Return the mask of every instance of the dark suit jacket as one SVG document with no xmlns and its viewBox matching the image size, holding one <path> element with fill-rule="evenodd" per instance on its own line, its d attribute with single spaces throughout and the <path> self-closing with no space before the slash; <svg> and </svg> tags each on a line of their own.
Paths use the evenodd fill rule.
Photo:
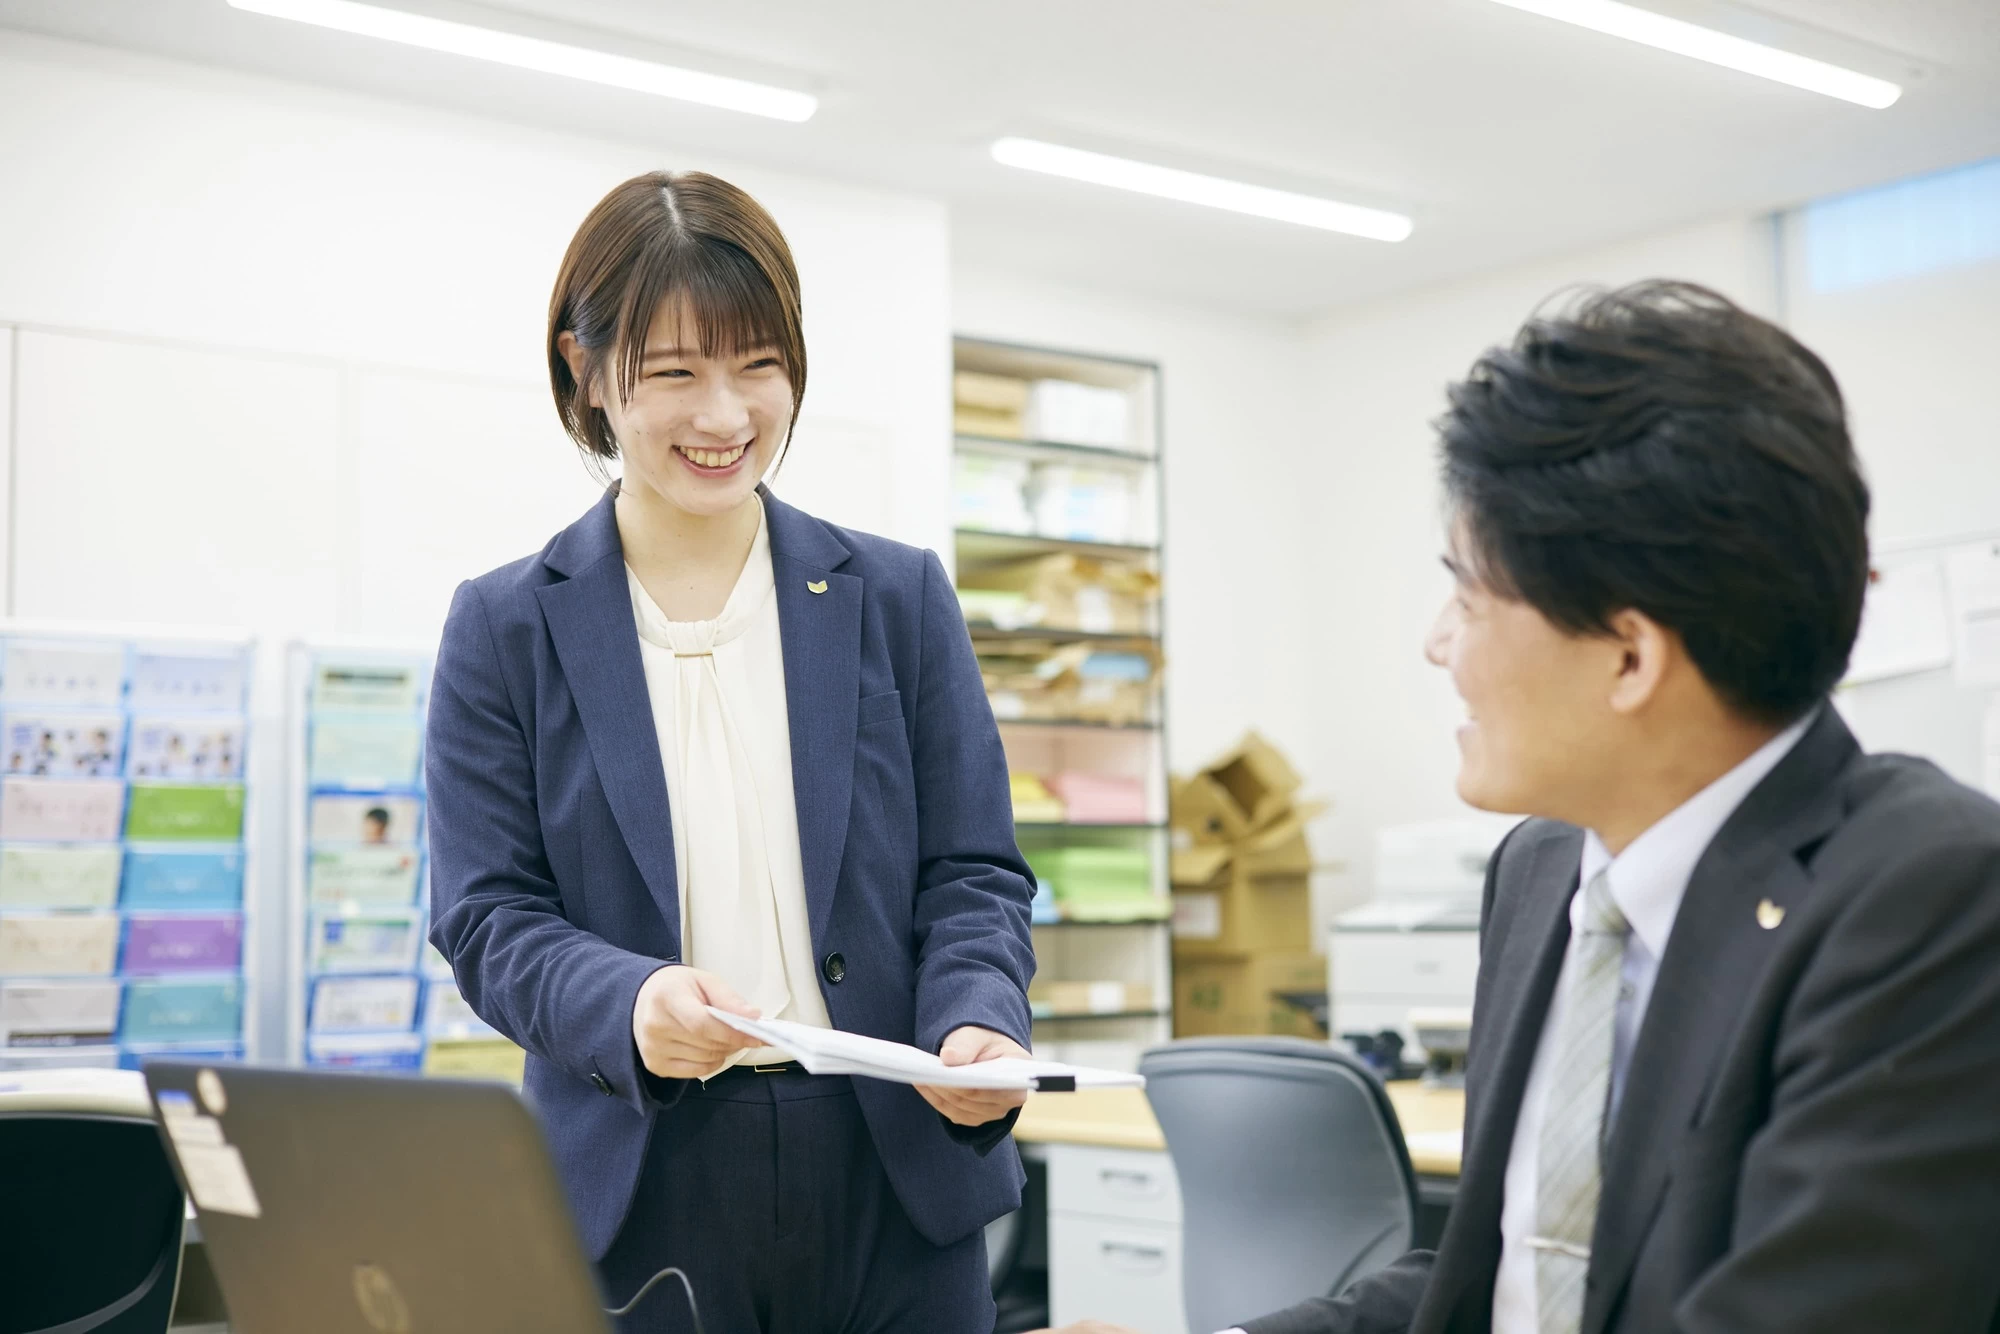
<svg viewBox="0 0 2000 1334">
<path fill-rule="evenodd" d="M 616 489 L 539 553 L 461 585 L 452 604 L 437 660 L 427 737 L 432 940 L 447 958 L 472 1009 L 527 1050 L 526 1091 L 542 1115 L 589 1253 L 602 1256 L 625 1217 L 654 1120 L 687 1086 L 651 1076 L 639 1062 L 630 1025 L 637 991 L 650 973 L 680 957 L 678 889 L 665 782 L 612 505 Z M 838 1028 L 937 1050 L 951 1029 L 975 1023 L 1029 1043 L 1030 876 L 1015 843 L 1005 758 L 952 587 L 934 554 L 826 524 L 765 494 L 781 629 L 799 831 L 811 930 L 827 1010 Z M 909 1087 L 857 1079 L 855 1090 L 891 1184 L 919 1232 L 938 1245 L 954 1242 L 1019 1204 L 1023 1172 L 1003 1121 L 968 1132 L 950 1126 Z"/>
<path fill-rule="evenodd" d="M 2000 1330 L 2000 808 L 1916 759 L 1864 755 L 1830 706 L 1721 830 L 1695 868 L 1656 978 L 1607 1145 L 1582 1334 L 1972 1334 Z M 1468 1334 L 1490 1329 L 1504 1179 L 1524 1086 L 1568 941 L 1568 904 L 1577 887 L 1582 835 L 1573 828 L 1532 820 L 1512 833 L 1489 870 L 1467 1089 L 1464 1177 L 1437 1253 L 1415 1252 L 1346 1291 L 1244 1324 L 1249 1334 Z M 1757 908 L 1764 899 L 1785 912 L 1775 928 L 1760 927 Z"/>
</svg>

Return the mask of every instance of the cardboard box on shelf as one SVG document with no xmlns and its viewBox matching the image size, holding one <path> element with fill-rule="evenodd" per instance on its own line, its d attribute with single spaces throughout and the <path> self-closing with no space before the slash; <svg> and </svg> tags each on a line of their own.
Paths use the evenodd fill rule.
<svg viewBox="0 0 2000 1334">
<path fill-rule="evenodd" d="M 1036 1015 L 1063 1015 L 1114 1014 L 1150 1010 L 1157 1004 L 1150 984 L 1112 980 L 1092 981 L 1038 981 L 1029 989 L 1029 999 Z"/>
<path fill-rule="evenodd" d="M 1015 625 L 1001 628 L 1042 627 L 1093 634 L 1147 634 L 1151 625 L 1152 607 L 1159 595 L 1159 574 L 1137 562 L 1098 559 L 1069 553 L 1056 553 L 1027 559 L 961 565 L 957 584 L 970 621 L 976 619 L 974 607 L 993 607 L 1001 595 L 1012 595 L 1021 610 Z"/>
<path fill-rule="evenodd" d="M 953 377 L 954 429 L 958 434 L 987 436 L 1008 439 L 1020 439 L 1026 435 L 1024 416 L 1031 395 L 1028 382 L 1019 378 L 959 370 Z"/>
<path fill-rule="evenodd" d="M 1324 955 L 1308 954 L 1253 954 L 1174 960 L 1174 1030 L 1177 1037 L 1210 1035 L 1299 1034 L 1301 1030 L 1296 1008 L 1276 998 L 1276 993 L 1323 990 L 1327 979 Z"/>
</svg>

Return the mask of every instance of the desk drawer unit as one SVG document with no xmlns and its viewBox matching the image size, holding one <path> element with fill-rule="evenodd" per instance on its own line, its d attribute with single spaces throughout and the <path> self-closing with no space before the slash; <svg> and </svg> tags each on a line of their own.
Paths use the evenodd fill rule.
<svg viewBox="0 0 2000 1334">
<path fill-rule="evenodd" d="M 1052 1213 L 1085 1214 L 1099 1217 L 1168 1224 L 1178 1227 L 1182 1215 L 1178 1185 L 1170 1158 L 1165 1152 L 1054 1144 L 1048 1146 L 1050 1209 Z"/>
<path fill-rule="evenodd" d="M 1051 1211 L 1049 1222 L 1051 1320 L 1058 1326 L 1089 1318 L 1107 1320 L 1145 1334 L 1188 1334 L 1183 1315 L 1179 1224 L 1147 1223 Z"/>
</svg>

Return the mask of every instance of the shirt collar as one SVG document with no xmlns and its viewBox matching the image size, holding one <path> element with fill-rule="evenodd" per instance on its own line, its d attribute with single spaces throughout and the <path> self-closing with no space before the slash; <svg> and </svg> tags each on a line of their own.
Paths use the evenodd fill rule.
<svg viewBox="0 0 2000 1334">
<path fill-rule="evenodd" d="M 1662 959 L 1681 902 L 1698 860 L 1737 808 L 1803 737 L 1816 714 L 1808 714 L 1648 829 L 1614 858 L 1594 830 L 1586 832 L 1578 882 L 1583 885 L 1608 866 L 1612 897 L 1653 959 Z M 1583 901 L 1580 893 L 1572 903 L 1572 928 L 1576 928 Z"/>
</svg>

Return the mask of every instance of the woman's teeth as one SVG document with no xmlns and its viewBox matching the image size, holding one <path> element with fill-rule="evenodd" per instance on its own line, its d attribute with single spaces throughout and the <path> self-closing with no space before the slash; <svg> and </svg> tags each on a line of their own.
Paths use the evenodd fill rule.
<svg viewBox="0 0 2000 1334">
<path fill-rule="evenodd" d="M 746 446 L 739 446 L 725 451 L 706 451 L 683 449 L 679 450 L 689 459 L 701 466 L 709 468 L 721 468 L 731 465 L 744 453 Z"/>
</svg>

